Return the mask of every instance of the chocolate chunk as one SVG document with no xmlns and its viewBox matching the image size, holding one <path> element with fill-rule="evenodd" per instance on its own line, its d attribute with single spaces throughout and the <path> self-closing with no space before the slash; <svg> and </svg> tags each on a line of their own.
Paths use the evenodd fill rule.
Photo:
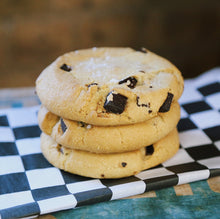
<svg viewBox="0 0 220 219">
<path fill-rule="evenodd" d="M 128 164 L 125 162 L 123 162 L 121 163 L 122 167 L 124 167 Z"/>
<path fill-rule="evenodd" d="M 79 121 L 78 124 L 80 127 L 85 127 L 85 123 L 81 121 Z"/>
<path fill-rule="evenodd" d="M 137 106 L 142 107 L 148 107 L 146 108 L 150 107 L 150 103 L 143 104 L 139 104 L 139 98 L 140 100 L 139 96 L 137 96 L 136 101 Z"/>
<path fill-rule="evenodd" d="M 65 71 L 70 72 L 72 69 L 72 67 L 67 65 L 67 64 L 64 63 L 60 68 L 61 69 Z"/>
<path fill-rule="evenodd" d="M 101 177 L 105 177 L 105 175 L 103 174 L 101 174 Z"/>
<path fill-rule="evenodd" d="M 152 155 L 154 153 L 154 149 L 153 145 L 149 145 L 151 146 L 146 146 L 145 149 L 145 154 L 148 155 Z"/>
<path fill-rule="evenodd" d="M 159 110 L 159 112 L 167 112 L 171 109 L 170 108 L 172 101 L 174 95 L 173 94 L 168 92 L 167 98 L 166 99 L 162 105 L 161 106 Z"/>
<path fill-rule="evenodd" d="M 96 85 L 98 85 L 98 83 L 92 83 L 87 85 L 89 87 Z"/>
<path fill-rule="evenodd" d="M 135 88 L 135 87 L 137 83 L 137 79 L 136 78 L 131 76 L 132 77 L 129 77 L 120 81 L 119 80 L 119 84 L 121 84 L 126 83 L 128 87 L 132 89 Z"/>
<path fill-rule="evenodd" d="M 104 108 L 105 108 L 107 112 L 109 112 L 117 114 L 121 114 L 124 110 L 125 106 L 127 102 L 127 97 L 122 95 L 118 93 L 114 93 L 114 91 L 111 91 L 107 96 L 104 104 Z"/>
<path fill-rule="evenodd" d="M 61 128 L 63 132 L 64 133 L 67 129 L 67 127 L 62 118 L 60 120 L 61 124 Z"/>
</svg>

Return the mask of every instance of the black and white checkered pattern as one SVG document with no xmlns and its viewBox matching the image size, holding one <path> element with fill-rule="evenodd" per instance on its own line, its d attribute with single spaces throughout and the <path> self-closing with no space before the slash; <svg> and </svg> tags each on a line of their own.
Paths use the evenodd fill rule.
<svg viewBox="0 0 220 219">
<path fill-rule="evenodd" d="M 54 167 L 46 161 L 41 153 L 39 136 L 40 130 L 37 124 L 37 118 L 36 114 L 39 107 L 0 110 L 0 218 L 4 219 L 8 218 L 29 217 L 90 204 L 117 199 L 158 189 L 205 179 L 214 176 L 220 175 L 220 77 L 220 69 L 215 69 L 195 79 L 186 81 L 184 94 L 180 100 L 182 115 L 181 120 L 178 125 L 181 146 L 179 151 L 173 158 L 154 168 L 142 172 L 134 176 L 126 178 L 114 180 L 103 179 L 103 180 L 87 178 L 67 173 Z"/>
</svg>

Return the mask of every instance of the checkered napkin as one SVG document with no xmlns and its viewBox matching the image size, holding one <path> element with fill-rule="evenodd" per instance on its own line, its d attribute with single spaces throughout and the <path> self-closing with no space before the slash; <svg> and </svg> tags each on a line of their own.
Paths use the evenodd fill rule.
<svg viewBox="0 0 220 219">
<path fill-rule="evenodd" d="M 179 151 L 173 158 L 154 168 L 142 172 L 134 176 L 126 178 L 110 180 L 104 179 L 100 180 L 83 177 L 67 173 L 56 168 L 49 164 L 44 158 L 40 150 L 40 139 L 39 141 L 40 130 L 37 123 L 37 112 L 39 107 L 8 109 L 0 111 L 0 218 L 34 217 L 38 215 L 100 202 L 112 200 L 143 193 L 147 191 L 154 190 L 195 181 L 207 179 L 214 176 L 220 175 L 220 68 L 216 68 L 204 74 L 197 78 L 185 81 L 185 88 L 183 96 L 180 100 L 182 116 L 178 126 L 181 146 Z"/>
</svg>

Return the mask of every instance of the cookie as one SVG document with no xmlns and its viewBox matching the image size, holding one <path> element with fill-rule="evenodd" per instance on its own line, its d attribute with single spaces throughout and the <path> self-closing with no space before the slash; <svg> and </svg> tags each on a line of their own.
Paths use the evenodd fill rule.
<svg viewBox="0 0 220 219">
<path fill-rule="evenodd" d="M 180 118 L 180 107 L 178 103 L 174 102 L 171 107 L 169 111 L 165 113 L 160 113 L 155 117 L 150 119 L 145 122 L 127 125 L 113 126 L 96 126 L 89 124 L 61 118 L 50 112 L 42 105 L 40 109 L 38 115 L 39 126 L 43 132 L 49 135 L 57 142 L 65 147 L 98 153 L 113 153 L 129 151 L 139 149 L 144 146 L 149 145 L 157 141 L 165 136 L 172 130 L 175 128 Z"/>
<path fill-rule="evenodd" d="M 130 48 L 93 48 L 66 53 L 58 58 L 43 71 L 36 80 L 36 91 L 43 105 L 51 112 L 63 118 L 79 121 L 90 124 L 100 126 L 128 125 L 145 121 L 156 116 L 159 112 L 163 113 L 169 111 L 172 102 L 177 101 L 181 95 L 183 90 L 183 79 L 179 70 L 171 63 L 167 60 L 147 50 L 143 50 L 137 51 Z"/>
<path fill-rule="evenodd" d="M 138 173 L 143 170 L 153 167 L 165 161 L 173 156 L 177 151 L 179 147 L 179 142 L 178 133 L 176 129 L 175 129 L 165 137 L 152 145 L 134 151 L 121 153 L 104 154 L 100 154 L 87 152 L 81 150 L 69 149 L 56 143 L 51 137 L 43 133 L 42 132 L 41 139 L 41 147 L 43 154 L 48 161 L 54 166 L 71 173 L 94 178 L 120 178 L 129 176 L 134 175 Z"/>
</svg>

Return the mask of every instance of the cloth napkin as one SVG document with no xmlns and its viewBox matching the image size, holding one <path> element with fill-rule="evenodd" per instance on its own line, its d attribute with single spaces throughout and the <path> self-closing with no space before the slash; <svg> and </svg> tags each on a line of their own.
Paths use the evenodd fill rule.
<svg viewBox="0 0 220 219">
<path fill-rule="evenodd" d="M 118 199 L 134 195 L 141 194 L 145 192 L 206 179 L 220 175 L 220 67 L 207 72 L 196 78 L 185 81 L 185 87 L 183 95 L 180 100 L 181 110 L 181 119 L 178 126 L 180 141 L 180 148 L 176 155 L 169 160 L 156 167 L 143 171 L 135 176 L 119 179 L 94 179 L 67 173 L 54 167 L 45 160 L 40 149 L 40 141 L 39 136 L 41 132 L 38 126 L 37 117 L 37 112 L 40 106 L 19 108 L 12 108 L 0 110 L 0 219 L 28 217 L 34 217 L 39 215 L 96 203 Z"/>
</svg>

